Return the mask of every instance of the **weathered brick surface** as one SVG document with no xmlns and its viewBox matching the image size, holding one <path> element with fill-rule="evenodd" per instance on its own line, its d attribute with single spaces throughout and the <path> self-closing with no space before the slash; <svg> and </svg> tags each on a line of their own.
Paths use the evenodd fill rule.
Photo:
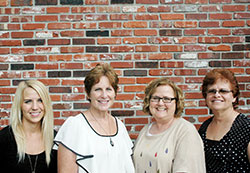
<svg viewBox="0 0 250 173">
<path fill-rule="evenodd" d="M 112 114 L 119 117 L 126 125 L 131 137 L 136 138 L 139 132 L 144 125 L 152 121 L 150 116 L 142 112 L 142 100 L 144 96 L 143 90 L 150 81 L 156 78 L 167 76 L 181 87 L 185 94 L 185 101 L 186 107 L 182 116 L 197 127 L 212 114 L 207 108 L 201 93 L 201 82 L 208 71 L 214 68 L 227 68 L 234 72 L 240 84 L 241 93 L 239 111 L 250 116 L 250 81 L 250 25 L 249 0 L 179 0 L 73 0 L 0 0 L 0 11 L 0 129 L 9 123 L 9 112 L 17 85 L 20 81 L 28 79 L 37 79 L 43 82 L 49 89 L 53 103 L 55 122 L 55 126 L 60 126 L 68 116 L 73 116 L 89 107 L 83 84 L 84 78 L 90 69 L 98 63 L 106 62 L 111 64 L 119 76 L 119 89 L 115 104 L 111 109 Z"/>
</svg>

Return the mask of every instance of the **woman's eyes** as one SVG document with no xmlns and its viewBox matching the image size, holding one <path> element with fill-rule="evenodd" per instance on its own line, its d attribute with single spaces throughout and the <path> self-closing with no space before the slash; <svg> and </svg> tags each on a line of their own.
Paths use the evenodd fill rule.
<svg viewBox="0 0 250 173">
<path fill-rule="evenodd" d="M 32 102 L 32 100 L 24 100 L 24 104 L 25 102 L 27 104 Z M 36 101 L 42 103 L 43 102 L 41 98 Z"/>
</svg>

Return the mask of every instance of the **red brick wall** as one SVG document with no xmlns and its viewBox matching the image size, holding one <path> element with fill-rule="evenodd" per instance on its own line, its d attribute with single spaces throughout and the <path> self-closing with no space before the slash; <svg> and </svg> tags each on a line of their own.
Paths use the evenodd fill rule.
<svg viewBox="0 0 250 173">
<path fill-rule="evenodd" d="M 240 111 L 249 115 L 250 95 L 250 51 L 250 0 L 105 0 L 0 0 L 0 119 L 0 129 L 8 124 L 9 111 L 18 82 L 25 79 L 38 79 L 45 83 L 49 89 L 53 102 L 55 124 L 58 128 L 68 116 L 74 115 L 88 107 L 83 85 L 84 77 L 87 72 L 99 62 L 108 62 L 114 67 L 120 77 L 120 87 L 117 99 L 112 109 L 112 114 L 121 118 L 126 124 L 131 137 L 135 139 L 142 126 L 150 122 L 150 117 L 141 112 L 142 106 L 143 90 L 150 80 L 163 76 L 167 76 L 177 83 L 185 92 L 186 106 L 183 116 L 198 127 L 209 116 L 209 111 L 206 107 L 200 91 L 201 83 L 206 72 L 213 68 L 228 68 L 235 72 L 240 84 L 241 93 L 240 104 Z"/>
</svg>

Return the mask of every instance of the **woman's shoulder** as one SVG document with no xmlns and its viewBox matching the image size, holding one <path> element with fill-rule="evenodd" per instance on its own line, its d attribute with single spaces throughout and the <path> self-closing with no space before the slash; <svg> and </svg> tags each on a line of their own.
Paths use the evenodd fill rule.
<svg viewBox="0 0 250 173">
<path fill-rule="evenodd" d="M 8 126 L 4 127 L 1 131 L 0 129 L 0 139 L 2 139 L 8 137 L 12 134 L 12 130 L 10 126 Z"/>
</svg>

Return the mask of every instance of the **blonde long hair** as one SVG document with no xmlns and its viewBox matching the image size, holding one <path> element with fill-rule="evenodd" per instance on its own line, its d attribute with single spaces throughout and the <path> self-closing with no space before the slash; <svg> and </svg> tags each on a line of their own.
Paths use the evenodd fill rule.
<svg viewBox="0 0 250 173">
<path fill-rule="evenodd" d="M 36 80 L 27 80 L 29 81 L 24 81 L 20 82 L 16 91 L 13 103 L 11 108 L 10 119 L 10 125 L 13 131 L 14 135 L 17 145 L 17 151 L 19 158 L 19 162 L 24 160 L 25 156 L 25 147 L 26 149 L 25 142 L 25 135 L 22 120 L 22 111 L 21 107 L 23 100 L 23 90 L 29 87 L 33 89 L 38 93 L 41 98 L 44 105 L 45 111 L 44 117 L 41 120 L 41 129 L 45 148 L 46 162 L 48 166 L 50 162 L 50 155 L 53 143 L 54 136 L 54 132 L 53 127 L 54 127 L 53 118 L 53 112 L 51 100 L 49 93 L 47 89 L 44 84 Z"/>
</svg>

